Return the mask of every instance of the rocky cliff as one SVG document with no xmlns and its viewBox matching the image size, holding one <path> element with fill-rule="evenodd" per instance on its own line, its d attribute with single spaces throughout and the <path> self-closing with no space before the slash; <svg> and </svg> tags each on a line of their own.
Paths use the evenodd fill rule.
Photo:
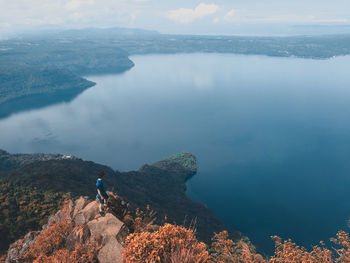
<svg viewBox="0 0 350 263">
<path fill-rule="evenodd" d="M 129 233 L 128 227 L 122 221 L 124 217 L 127 213 L 128 205 L 126 201 L 111 192 L 108 192 L 109 196 L 107 213 L 102 217 L 99 213 L 99 205 L 97 200 L 91 201 L 85 197 L 81 197 L 74 201 L 70 199 L 66 204 L 66 209 L 60 210 L 49 218 L 48 223 L 43 226 L 41 231 L 32 231 L 28 233 L 21 239 L 11 244 L 6 256 L 6 263 L 29 262 L 27 253 L 32 249 L 38 236 L 42 235 L 56 224 L 61 223 L 67 220 L 71 226 L 70 230 L 64 235 L 62 244 L 59 250 L 72 251 L 79 246 L 83 246 L 91 240 L 98 241 L 100 246 L 97 252 L 97 260 L 101 263 L 115 263 L 122 262 L 123 241 Z M 56 251 L 51 251 L 52 255 Z"/>
</svg>

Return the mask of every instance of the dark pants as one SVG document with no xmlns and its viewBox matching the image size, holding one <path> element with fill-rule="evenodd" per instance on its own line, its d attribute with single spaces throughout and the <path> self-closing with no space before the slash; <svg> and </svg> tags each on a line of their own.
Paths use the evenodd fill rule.
<svg viewBox="0 0 350 263">
<path fill-rule="evenodd" d="M 106 203 L 103 201 L 108 199 L 108 195 L 107 194 L 103 194 L 103 198 L 104 198 L 103 200 L 99 194 L 97 194 L 97 196 L 101 204 L 102 204 Z"/>
</svg>

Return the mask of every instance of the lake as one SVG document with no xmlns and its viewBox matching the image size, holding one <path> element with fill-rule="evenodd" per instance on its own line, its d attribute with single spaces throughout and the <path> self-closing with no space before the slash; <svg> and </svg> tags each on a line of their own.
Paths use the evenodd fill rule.
<svg viewBox="0 0 350 263">
<path fill-rule="evenodd" d="M 268 236 L 276 234 L 308 247 L 334 236 L 340 228 L 348 232 L 347 221 L 350 215 L 349 189 L 350 181 L 350 78 L 349 72 L 350 56 L 334 58 L 329 60 L 308 60 L 304 59 L 220 54 L 178 54 L 174 55 L 152 55 L 131 57 L 136 66 L 123 74 L 86 76 L 98 85 L 84 91 L 73 100 L 38 109 L 25 111 L 0 120 L 0 148 L 14 153 L 51 152 L 75 155 L 84 159 L 108 165 L 122 171 L 137 169 L 145 163 L 151 163 L 173 154 L 185 151 L 194 153 L 198 159 L 198 174 L 188 182 L 188 195 L 193 199 L 205 203 L 226 224 L 248 236 L 259 249 L 269 253 L 273 250 L 273 243 Z"/>
</svg>

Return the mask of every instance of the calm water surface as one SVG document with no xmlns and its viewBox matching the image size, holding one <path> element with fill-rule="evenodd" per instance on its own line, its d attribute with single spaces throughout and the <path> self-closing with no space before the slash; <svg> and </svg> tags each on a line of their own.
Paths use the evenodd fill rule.
<svg viewBox="0 0 350 263">
<path fill-rule="evenodd" d="M 292 239 L 308 247 L 335 235 L 338 229 L 348 230 L 346 222 L 350 215 L 349 189 L 350 183 L 350 82 L 350 57 L 342 57 L 329 60 L 309 60 L 290 58 L 209 54 L 182 54 L 178 55 L 153 55 L 131 57 L 136 66 L 128 72 L 118 75 L 87 76 L 98 85 L 85 91 L 72 101 L 16 114 L 0 121 L 0 147 L 11 152 L 56 152 L 76 155 L 85 159 L 109 165 L 118 170 L 138 169 L 142 164 L 154 162 L 172 154 L 184 151 L 194 152 L 198 159 L 199 172 L 188 184 L 188 193 L 191 198 L 205 203 L 228 225 L 250 237 L 257 246 L 267 252 L 273 249 L 269 236 L 275 234 Z"/>
</svg>

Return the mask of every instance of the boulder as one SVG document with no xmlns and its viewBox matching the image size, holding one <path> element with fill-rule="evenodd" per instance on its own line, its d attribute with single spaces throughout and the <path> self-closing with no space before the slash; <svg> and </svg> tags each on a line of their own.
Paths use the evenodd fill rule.
<svg viewBox="0 0 350 263">
<path fill-rule="evenodd" d="M 99 213 L 99 204 L 95 201 L 93 201 L 89 203 L 82 209 L 83 210 L 77 211 L 76 215 L 73 219 L 75 225 L 82 225 L 94 219 L 98 216 L 100 216 Z"/>
<path fill-rule="evenodd" d="M 85 198 L 81 196 L 81 197 L 76 200 L 74 205 L 73 218 L 77 215 L 77 213 L 83 209 L 89 201 Z"/>
<path fill-rule="evenodd" d="M 109 239 L 105 241 L 103 248 L 99 251 L 98 256 L 98 261 L 101 263 L 122 263 L 122 256 L 123 248 L 119 242 L 115 239 L 115 238 L 111 237 Z"/>
<path fill-rule="evenodd" d="M 87 223 L 88 228 L 89 227 L 92 237 L 97 236 L 101 236 L 102 238 L 103 246 L 98 254 L 98 261 L 101 263 L 122 263 L 122 255 L 123 249 L 122 242 L 124 242 L 121 237 L 124 237 L 126 232 L 128 232 L 127 228 L 123 222 L 122 222 L 111 213 L 107 213 L 104 217 L 99 217 Z"/>
<path fill-rule="evenodd" d="M 41 232 L 39 231 L 33 231 L 26 234 L 23 239 L 18 240 L 12 244 L 11 244 L 9 249 L 7 253 L 7 256 L 5 260 L 6 263 L 16 263 L 20 262 L 19 258 L 25 254 L 34 243 L 38 234 Z"/>
<path fill-rule="evenodd" d="M 124 224 L 118 219 L 113 215 L 111 213 L 107 213 L 104 217 L 99 217 L 87 223 L 87 225 L 89 228 L 92 236 L 102 235 L 104 241 L 105 237 L 109 237 L 111 236 L 116 237 L 119 232 Z"/>
</svg>

